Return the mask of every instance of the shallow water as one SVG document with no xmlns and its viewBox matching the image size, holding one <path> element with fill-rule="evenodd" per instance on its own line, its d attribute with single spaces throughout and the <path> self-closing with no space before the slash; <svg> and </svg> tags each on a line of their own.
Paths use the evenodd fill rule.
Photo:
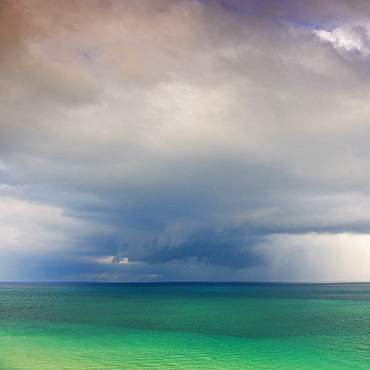
<svg viewBox="0 0 370 370">
<path fill-rule="evenodd" d="M 0 284 L 0 369 L 216 369 L 349 369 L 370 368 L 370 284 L 208 284 L 204 283 L 122 284 L 75 284 Z"/>
</svg>

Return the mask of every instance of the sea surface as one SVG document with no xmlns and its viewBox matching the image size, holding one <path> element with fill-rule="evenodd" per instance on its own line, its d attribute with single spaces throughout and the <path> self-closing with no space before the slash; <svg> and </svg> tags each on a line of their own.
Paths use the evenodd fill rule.
<svg viewBox="0 0 370 370">
<path fill-rule="evenodd" d="M 254 284 L 232 283 L 93 283 L 24 284 L 7 283 L 0 285 L 0 369 L 10 370 L 21 369 L 33 370 L 74 369 L 208 369 L 370 369 L 370 284 Z"/>
</svg>

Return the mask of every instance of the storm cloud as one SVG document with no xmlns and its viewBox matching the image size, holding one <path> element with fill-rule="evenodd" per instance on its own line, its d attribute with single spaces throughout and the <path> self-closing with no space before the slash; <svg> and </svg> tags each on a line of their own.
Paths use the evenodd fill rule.
<svg viewBox="0 0 370 370">
<path fill-rule="evenodd" d="M 0 280 L 139 280 L 360 281 L 370 280 L 370 198 L 369 194 L 370 176 L 370 5 L 365 1 L 273 1 L 67 0 L 62 2 L 53 0 L 0 0 Z"/>
</svg>

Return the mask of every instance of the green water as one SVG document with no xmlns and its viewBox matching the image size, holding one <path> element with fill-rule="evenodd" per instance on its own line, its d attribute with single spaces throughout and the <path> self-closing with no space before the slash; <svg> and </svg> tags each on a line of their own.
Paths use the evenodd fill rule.
<svg viewBox="0 0 370 370">
<path fill-rule="evenodd" d="M 296 285 L 270 284 L 0 284 L 0 369 L 12 370 L 19 369 L 251 369 L 370 369 L 370 284 L 318 284 Z"/>
</svg>

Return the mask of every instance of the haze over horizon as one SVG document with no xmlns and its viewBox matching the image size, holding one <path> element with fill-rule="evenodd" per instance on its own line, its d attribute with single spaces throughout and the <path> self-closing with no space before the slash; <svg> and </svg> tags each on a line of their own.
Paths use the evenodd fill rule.
<svg viewBox="0 0 370 370">
<path fill-rule="evenodd" d="M 0 0 L 0 281 L 331 281 L 370 281 L 370 3 L 366 1 L 324 0 L 244 0 L 94 0 Z"/>
</svg>

